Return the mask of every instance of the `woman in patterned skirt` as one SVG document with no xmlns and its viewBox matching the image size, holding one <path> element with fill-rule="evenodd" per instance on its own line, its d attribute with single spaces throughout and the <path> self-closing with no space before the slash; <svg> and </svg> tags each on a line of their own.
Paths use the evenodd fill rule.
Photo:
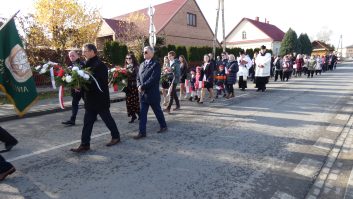
<svg viewBox="0 0 353 199">
<path fill-rule="evenodd" d="M 128 75 L 127 82 L 127 86 L 125 91 L 126 95 L 126 104 L 128 117 L 132 117 L 129 123 L 133 123 L 137 118 L 139 116 L 140 110 L 139 98 L 137 84 L 136 79 L 139 69 L 139 65 L 136 58 L 133 53 L 129 52 L 126 56 L 125 61 L 125 68 L 127 69 Z"/>
</svg>

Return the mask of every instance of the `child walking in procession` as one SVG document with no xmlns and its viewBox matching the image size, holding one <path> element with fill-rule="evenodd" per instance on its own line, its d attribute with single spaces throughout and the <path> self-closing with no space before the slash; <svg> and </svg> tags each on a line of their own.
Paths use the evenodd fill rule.
<svg viewBox="0 0 353 199">
<path fill-rule="evenodd" d="M 216 82 L 216 89 L 217 91 L 216 98 L 223 93 L 223 97 L 226 97 L 225 85 L 226 75 L 225 69 L 224 65 L 220 65 L 218 68 L 218 70 L 215 77 L 216 81 L 215 84 Z"/>
</svg>

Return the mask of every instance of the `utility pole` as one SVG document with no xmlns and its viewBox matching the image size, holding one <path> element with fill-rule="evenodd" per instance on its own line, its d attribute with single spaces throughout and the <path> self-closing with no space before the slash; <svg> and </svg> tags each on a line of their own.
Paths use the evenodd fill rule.
<svg viewBox="0 0 353 199">
<path fill-rule="evenodd" d="M 339 58 L 342 56 L 342 47 L 343 49 L 342 40 L 342 35 L 340 35 L 339 41 L 336 49 L 337 55 Z M 339 52 L 340 49 L 340 54 Z"/>
<path fill-rule="evenodd" d="M 156 30 L 154 24 L 153 19 L 155 12 L 155 8 L 150 5 L 150 7 L 148 9 L 147 14 L 149 15 L 150 19 L 149 36 L 149 43 L 152 48 L 154 48 L 156 44 Z"/>
<path fill-rule="evenodd" d="M 222 17 L 223 31 L 223 52 L 227 51 L 226 50 L 226 46 L 225 35 L 225 26 L 224 11 L 224 0 L 221 0 Z"/>
<path fill-rule="evenodd" d="M 215 59 L 216 56 L 216 51 L 217 35 L 218 29 L 219 13 L 221 0 L 218 0 L 217 9 L 216 23 L 215 32 L 213 40 L 213 55 Z"/>
</svg>

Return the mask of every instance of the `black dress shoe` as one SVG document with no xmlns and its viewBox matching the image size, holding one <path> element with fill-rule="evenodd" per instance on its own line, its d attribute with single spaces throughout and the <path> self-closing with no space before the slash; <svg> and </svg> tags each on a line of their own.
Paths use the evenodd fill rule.
<svg viewBox="0 0 353 199">
<path fill-rule="evenodd" d="M 69 150 L 76 153 L 81 153 L 86 152 L 90 150 L 90 146 L 83 146 L 81 145 L 77 148 L 73 148 Z"/>
<path fill-rule="evenodd" d="M 0 181 L 4 180 L 7 176 L 15 172 L 16 171 L 15 167 L 11 166 L 13 167 L 11 167 L 7 170 L 1 173 L 0 174 Z"/>
<path fill-rule="evenodd" d="M 141 133 L 137 134 L 139 135 L 133 136 L 133 140 L 134 139 L 136 140 L 141 139 L 146 137 L 146 134 L 139 134 Z"/>
<path fill-rule="evenodd" d="M 168 129 L 169 128 L 165 127 L 163 128 L 162 128 L 158 131 L 156 132 L 159 133 L 163 133 L 167 131 Z"/>
<path fill-rule="evenodd" d="M 117 144 L 120 142 L 120 138 L 116 138 L 118 139 L 113 139 L 108 143 L 105 145 L 109 147 Z"/>
<path fill-rule="evenodd" d="M 63 124 L 71 126 L 75 125 L 75 122 L 70 120 L 67 121 L 62 122 L 62 124 Z"/>
</svg>

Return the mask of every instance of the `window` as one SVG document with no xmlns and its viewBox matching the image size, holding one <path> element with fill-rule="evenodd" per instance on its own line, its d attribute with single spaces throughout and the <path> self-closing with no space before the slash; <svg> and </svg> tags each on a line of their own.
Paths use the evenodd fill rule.
<svg viewBox="0 0 353 199">
<path fill-rule="evenodd" d="M 246 32 L 244 30 L 242 33 L 242 39 L 247 39 Z"/>
<path fill-rule="evenodd" d="M 190 26 L 196 27 L 197 26 L 196 19 L 196 14 L 188 13 L 187 13 L 187 25 Z"/>
</svg>

